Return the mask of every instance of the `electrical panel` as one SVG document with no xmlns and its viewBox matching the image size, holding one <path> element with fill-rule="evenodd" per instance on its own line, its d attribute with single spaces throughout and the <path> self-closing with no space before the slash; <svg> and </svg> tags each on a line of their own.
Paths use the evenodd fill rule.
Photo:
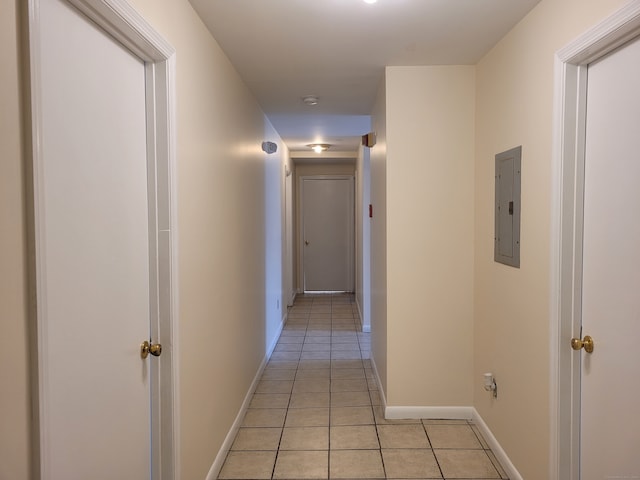
<svg viewBox="0 0 640 480">
<path fill-rule="evenodd" d="M 495 225 L 494 248 L 494 261 L 518 268 L 520 267 L 520 230 L 521 190 L 521 161 L 522 147 L 520 146 L 495 155 Z"/>
</svg>

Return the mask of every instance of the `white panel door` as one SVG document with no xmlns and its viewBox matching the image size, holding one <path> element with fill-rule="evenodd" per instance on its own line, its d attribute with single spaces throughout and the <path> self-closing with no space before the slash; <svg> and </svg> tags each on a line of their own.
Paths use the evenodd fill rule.
<svg viewBox="0 0 640 480">
<path fill-rule="evenodd" d="M 302 187 L 303 261 L 304 291 L 353 291 L 354 273 L 354 182 L 352 176 L 342 178 L 302 178 Z"/>
<path fill-rule="evenodd" d="M 640 42 L 636 40 L 589 66 L 588 73 L 587 118 L 585 172 L 582 334 L 593 337 L 595 345 L 592 355 L 582 351 L 581 382 L 581 480 L 640 479 L 640 416 L 638 410 L 640 391 L 640 246 Z"/>
<path fill-rule="evenodd" d="M 145 68 L 142 62 L 62 0 L 40 0 L 40 9 L 42 137 L 41 144 L 40 212 L 36 212 L 39 244 L 39 313 L 44 331 L 39 332 L 40 341 L 42 462 L 44 478 L 57 480 L 150 479 L 150 380 L 155 358 L 140 359 L 140 344 L 150 333 L 150 297 L 145 98 Z"/>
</svg>

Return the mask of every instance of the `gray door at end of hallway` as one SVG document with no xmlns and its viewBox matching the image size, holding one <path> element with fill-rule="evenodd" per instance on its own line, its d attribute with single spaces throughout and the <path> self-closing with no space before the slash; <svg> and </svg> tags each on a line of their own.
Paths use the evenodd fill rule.
<svg viewBox="0 0 640 480">
<path fill-rule="evenodd" d="M 301 217 L 302 233 L 303 285 L 304 291 L 345 291 L 352 292 L 354 288 L 354 232 L 355 228 L 354 211 L 354 176 L 319 176 L 317 177 L 301 177 L 302 219 Z"/>
</svg>

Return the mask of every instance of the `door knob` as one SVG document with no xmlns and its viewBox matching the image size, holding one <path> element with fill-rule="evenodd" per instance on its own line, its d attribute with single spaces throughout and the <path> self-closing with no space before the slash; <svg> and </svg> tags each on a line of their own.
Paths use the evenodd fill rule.
<svg viewBox="0 0 640 480">
<path fill-rule="evenodd" d="M 582 341 L 578 338 L 572 338 L 571 343 L 571 347 L 575 350 L 579 350 L 583 348 L 588 353 L 592 353 L 594 349 L 594 342 L 592 336 L 586 335 Z"/>
<path fill-rule="evenodd" d="M 146 359 L 149 354 L 157 357 L 161 355 L 162 351 L 162 344 L 152 344 L 146 340 L 140 344 L 141 359 Z"/>
<path fill-rule="evenodd" d="M 305 245 L 309 245 L 309 241 L 305 240 Z"/>
</svg>

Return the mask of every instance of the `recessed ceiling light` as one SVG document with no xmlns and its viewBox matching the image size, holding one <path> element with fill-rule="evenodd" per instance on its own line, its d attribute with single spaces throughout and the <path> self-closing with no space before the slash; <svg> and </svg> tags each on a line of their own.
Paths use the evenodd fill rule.
<svg viewBox="0 0 640 480">
<path fill-rule="evenodd" d="M 302 100 L 304 104 L 310 106 L 314 106 L 318 104 L 319 100 L 317 96 L 313 95 L 310 95 L 303 97 Z"/>
<path fill-rule="evenodd" d="M 307 146 L 314 150 L 314 152 L 318 153 L 319 154 L 329 149 L 332 146 L 329 144 L 321 144 L 315 143 L 317 144 L 308 144 Z"/>
<path fill-rule="evenodd" d="M 373 4 L 377 2 L 377 0 L 362 0 L 366 3 L 369 4 Z"/>
</svg>

